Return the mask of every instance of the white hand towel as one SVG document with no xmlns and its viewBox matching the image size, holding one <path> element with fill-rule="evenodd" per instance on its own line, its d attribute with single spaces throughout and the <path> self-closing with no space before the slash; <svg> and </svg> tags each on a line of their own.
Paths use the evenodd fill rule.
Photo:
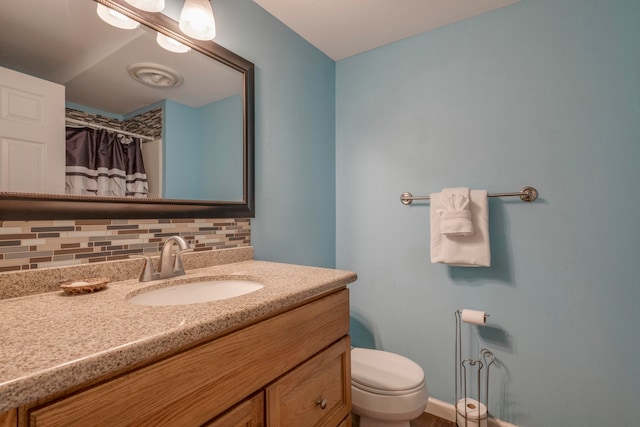
<svg viewBox="0 0 640 427">
<path fill-rule="evenodd" d="M 441 191 L 437 211 L 440 216 L 440 233 L 444 235 L 468 236 L 473 235 L 473 226 L 470 208 L 470 192 L 469 188 L 464 187 L 462 188 L 446 188 Z"/>
<path fill-rule="evenodd" d="M 442 197 L 441 193 L 431 193 L 430 205 L 431 257 L 431 263 L 442 263 L 454 266 L 465 266 L 469 267 L 490 266 L 490 245 L 488 219 L 488 203 L 486 190 L 470 190 L 470 205 L 471 217 L 474 227 L 474 234 L 469 236 L 444 235 L 440 233 L 440 216 L 437 211 Z"/>
</svg>

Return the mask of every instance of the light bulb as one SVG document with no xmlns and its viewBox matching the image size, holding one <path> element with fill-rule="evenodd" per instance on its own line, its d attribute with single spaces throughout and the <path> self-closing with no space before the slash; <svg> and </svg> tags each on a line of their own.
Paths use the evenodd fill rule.
<svg viewBox="0 0 640 427">
<path fill-rule="evenodd" d="M 180 15 L 179 27 L 186 35 L 199 40 L 211 40 L 216 36 L 215 25 L 215 21 L 212 8 L 208 0 L 186 0 Z"/>
<path fill-rule="evenodd" d="M 183 53 L 190 52 L 191 48 L 183 44 L 172 38 L 160 33 L 157 33 L 156 42 L 163 48 L 169 51 L 177 53 Z"/>
<path fill-rule="evenodd" d="M 115 27 L 123 29 L 134 29 L 138 28 L 140 24 L 136 21 L 135 21 L 119 12 L 109 8 L 101 4 L 97 4 L 97 13 L 100 18 L 105 22 Z"/>
<path fill-rule="evenodd" d="M 141 10 L 152 12 L 161 12 L 165 7 L 165 0 L 124 0 L 129 4 Z"/>
</svg>

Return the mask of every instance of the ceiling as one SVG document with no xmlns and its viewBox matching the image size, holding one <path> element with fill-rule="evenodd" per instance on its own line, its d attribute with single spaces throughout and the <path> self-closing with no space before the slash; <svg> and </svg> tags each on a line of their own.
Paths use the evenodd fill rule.
<svg viewBox="0 0 640 427">
<path fill-rule="evenodd" d="M 3 3 L 0 15 L 0 65 L 66 85 L 67 101 L 116 114 L 124 114 L 167 98 L 195 108 L 240 92 L 242 88 L 242 78 L 240 74 L 197 53 L 177 54 L 167 52 L 156 45 L 154 32 L 143 29 L 129 31 L 116 29 L 98 20 L 95 2 L 84 0 L 23 0 Z M 520 0 L 253 0 L 259 5 L 333 59 L 338 60 L 458 21 L 515 3 Z M 149 62 L 163 65 L 176 70 L 185 77 L 182 85 L 169 89 L 152 88 L 130 79 L 126 68 L 134 62 Z M 211 84 L 222 80 L 225 84 Z"/>
<path fill-rule="evenodd" d="M 124 115 L 164 99 L 170 99 L 193 108 L 197 108 L 238 93 L 243 93 L 243 77 L 239 72 L 197 52 L 178 54 L 166 51 L 157 45 L 155 32 L 143 27 L 133 30 L 123 30 L 110 26 L 99 19 L 96 13 L 96 3 L 85 0 L 22 0 L 2 2 L 0 17 L 0 66 L 5 67 L 64 85 L 66 101 L 117 115 Z M 174 70 L 184 78 L 179 86 L 168 88 L 155 88 L 133 80 L 128 73 L 128 67 L 136 63 L 147 63 L 158 64 Z"/>
<path fill-rule="evenodd" d="M 335 61 L 366 51 L 490 11 L 495 9 L 513 4 L 521 0 L 326 0 L 253 0 L 259 5 Z"/>
</svg>

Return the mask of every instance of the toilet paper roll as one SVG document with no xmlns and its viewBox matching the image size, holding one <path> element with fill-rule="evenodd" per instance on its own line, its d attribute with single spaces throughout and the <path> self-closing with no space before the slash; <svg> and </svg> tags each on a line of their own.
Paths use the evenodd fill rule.
<svg viewBox="0 0 640 427">
<path fill-rule="evenodd" d="M 479 325 L 486 325 L 486 316 L 485 312 L 475 310 L 463 309 L 461 313 L 461 320 L 466 323 L 469 323 Z"/>
<path fill-rule="evenodd" d="M 468 398 L 462 398 L 456 404 L 456 419 L 458 427 L 487 427 L 487 420 L 488 414 L 486 406 L 474 399 Z"/>
</svg>

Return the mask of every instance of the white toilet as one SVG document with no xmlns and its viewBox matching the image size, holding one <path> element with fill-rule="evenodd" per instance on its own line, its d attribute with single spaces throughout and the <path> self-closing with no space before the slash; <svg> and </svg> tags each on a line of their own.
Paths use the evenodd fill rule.
<svg viewBox="0 0 640 427">
<path fill-rule="evenodd" d="M 418 364 L 403 356 L 385 351 L 359 348 L 352 348 L 351 352 L 352 398 L 352 412 L 360 416 L 360 427 L 410 427 L 410 421 L 420 416 L 426 407 L 428 398 L 428 394 L 423 370 Z"/>
</svg>

